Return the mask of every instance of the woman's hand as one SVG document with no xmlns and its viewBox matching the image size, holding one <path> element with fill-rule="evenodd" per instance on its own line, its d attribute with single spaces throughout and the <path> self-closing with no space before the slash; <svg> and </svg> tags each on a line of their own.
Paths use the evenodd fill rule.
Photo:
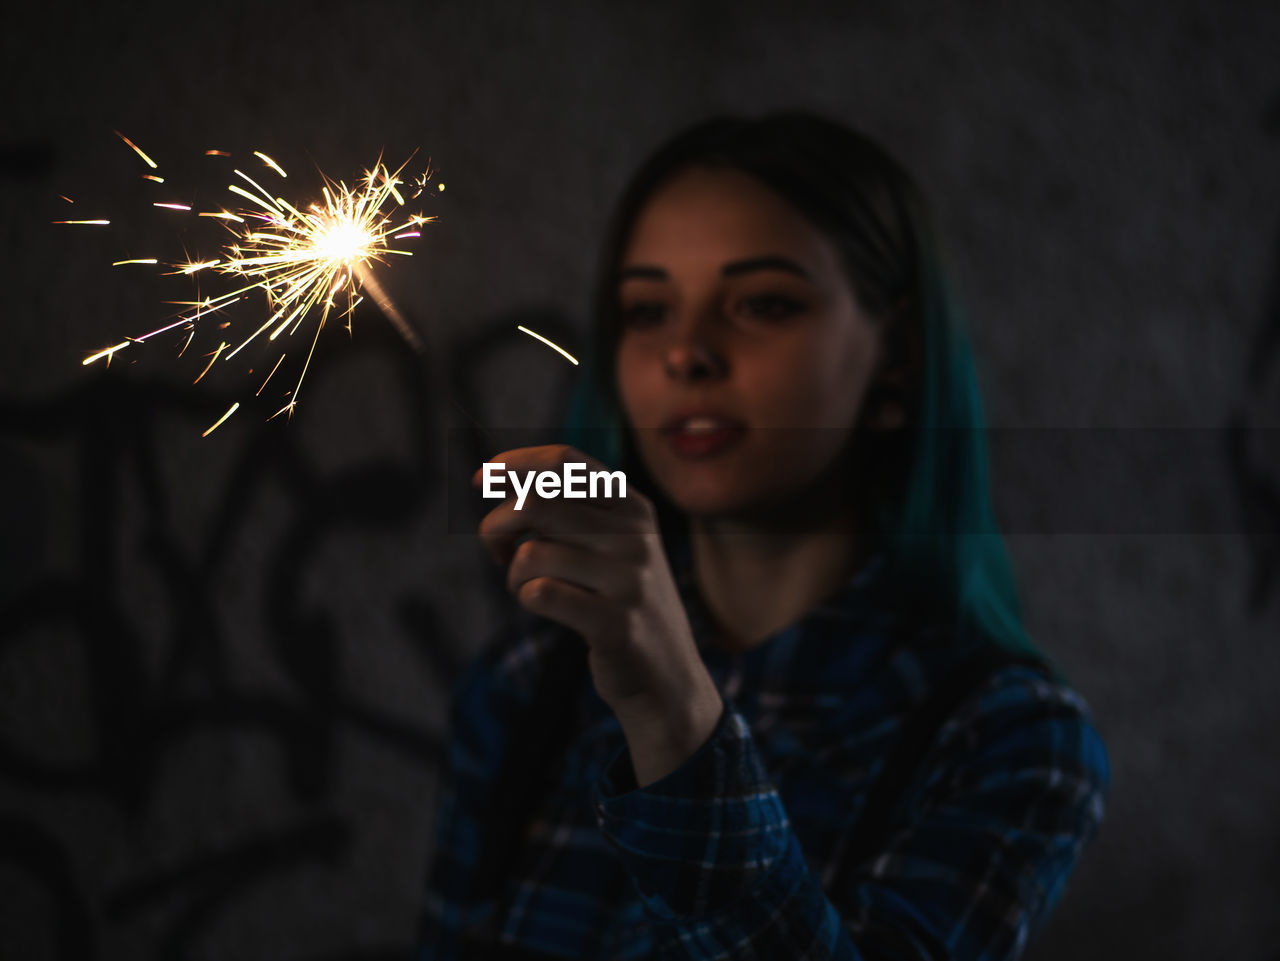
<svg viewBox="0 0 1280 961">
<path fill-rule="evenodd" d="M 629 487 L 623 499 L 586 499 L 542 498 L 532 486 L 519 511 L 512 495 L 487 514 L 479 526 L 480 537 L 497 562 L 508 565 L 507 585 L 523 608 L 575 630 L 588 644 L 590 669 L 597 692 L 616 714 L 628 741 L 638 786 L 645 786 L 673 771 L 705 742 L 721 716 L 723 702 L 697 652 L 686 615 L 662 547 L 652 502 Z M 524 480 L 529 471 L 560 471 L 564 463 L 586 463 L 588 472 L 607 469 L 603 464 L 568 446 L 545 446 L 511 450 L 492 458 Z M 481 470 L 471 480 L 479 487 Z"/>
</svg>

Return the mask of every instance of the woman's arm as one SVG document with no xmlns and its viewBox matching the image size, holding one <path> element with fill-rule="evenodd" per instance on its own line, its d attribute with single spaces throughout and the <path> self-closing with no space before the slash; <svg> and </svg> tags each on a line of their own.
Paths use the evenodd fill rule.
<svg viewBox="0 0 1280 961">
<path fill-rule="evenodd" d="M 1055 902 L 1083 846 L 1097 831 L 1108 774 L 1105 752 L 1077 696 L 1026 671 L 1003 672 L 947 726 L 946 740 L 931 752 L 927 774 L 884 849 L 864 862 L 828 872 L 845 879 L 839 889 L 825 892 L 789 824 L 786 811 L 760 760 L 745 721 L 730 709 L 708 742 L 677 771 L 642 790 L 629 780 L 625 755 L 615 762 L 597 787 L 596 808 L 601 829 L 636 882 L 664 957 L 696 959 L 964 959 L 970 961 L 1016 958 Z"/>
</svg>

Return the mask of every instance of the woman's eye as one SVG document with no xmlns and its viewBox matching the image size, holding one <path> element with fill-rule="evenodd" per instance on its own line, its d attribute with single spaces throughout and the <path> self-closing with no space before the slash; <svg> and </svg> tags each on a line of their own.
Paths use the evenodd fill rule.
<svg viewBox="0 0 1280 961">
<path fill-rule="evenodd" d="M 642 328 L 655 326 L 664 320 L 666 313 L 666 305 L 658 302 L 645 302 L 641 301 L 623 306 L 621 310 L 621 321 L 624 326 L 630 328 Z"/>
<path fill-rule="evenodd" d="M 791 297 L 777 294 L 764 294 L 744 298 L 739 305 L 739 310 L 748 317 L 763 320 L 783 320 L 803 311 L 806 307 L 803 303 Z"/>
</svg>

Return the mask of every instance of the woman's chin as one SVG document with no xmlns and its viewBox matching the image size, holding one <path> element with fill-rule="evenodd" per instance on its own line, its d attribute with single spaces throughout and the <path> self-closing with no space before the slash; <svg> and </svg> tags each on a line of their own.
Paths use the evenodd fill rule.
<svg viewBox="0 0 1280 961">
<path fill-rule="evenodd" d="M 654 479 L 670 503 L 694 522 L 710 522 L 719 521 L 781 532 L 801 532 L 832 523 L 832 519 L 849 507 L 848 480 L 843 478 L 823 484 L 813 482 L 795 487 L 778 481 L 785 479 L 769 476 L 766 469 L 728 472 L 675 470 L 654 475 Z"/>
<path fill-rule="evenodd" d="M 722 522 L 752 526 L 776 526 L 779 521 L 786 523 L 786 519 L 795 515 L 798 505 L 787 505 L 786 500 L 740 480 L 733 484 L 714 485 L 710 484 L 695 485 L 691 484 L 663 486 L 668 500 L 693 522 Z"/>
<path fill-rule="evenodd" d="M 686 470 L 657 475 L 655 479 L 669 502 L 681 512 L 693 518 L 706 518 L 730 516 L 749 511 L 759 492 L 748 489 L 742 478 L 731 474 L 718 475 L 708 472 L 697 477 Z"/>
</svg>

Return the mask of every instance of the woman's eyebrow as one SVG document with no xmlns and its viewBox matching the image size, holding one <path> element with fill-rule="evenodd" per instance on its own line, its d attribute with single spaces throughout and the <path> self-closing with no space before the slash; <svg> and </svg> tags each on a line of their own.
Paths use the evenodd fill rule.
<svg viewBox="0 0 1280 961">
<path fill-rule="evenodd" d="M 805 279 L 810 279 L 809 272 L 796 262 L 788 258 L 777 255 L 769 255 L 735 261 L 724 265 L 721 270 L 722 277 L 732 277 L 753 272 L 765 270 L 778 270 L 794 274 Z"/>
<path fill-rule="evenodd" d="M 794 260 L 778 255 L 768 255 L 734 261 L 724 265 L 720 270 L 723 277 L 734 277 L 758 271 L 775 270 L 790 273 L 805 279 L 810 279 L 810 273 Z M 621 269 L 618 274 L 618 282 L 622 282 L 631 279 L 641 279 L 663 281 L 671 279 L 669 273 L 661 267 L 646 265 L 633 265 Z"/>
<path fill-rule="evenodd" d="M 644 265 L 637 265 L 623 268 L 618 272 L 618 282 L 620 283 L 629 279 L 644 279 L 664 281 L 670 279 L 667 271 L 660 267 Z"/>
</svg>

